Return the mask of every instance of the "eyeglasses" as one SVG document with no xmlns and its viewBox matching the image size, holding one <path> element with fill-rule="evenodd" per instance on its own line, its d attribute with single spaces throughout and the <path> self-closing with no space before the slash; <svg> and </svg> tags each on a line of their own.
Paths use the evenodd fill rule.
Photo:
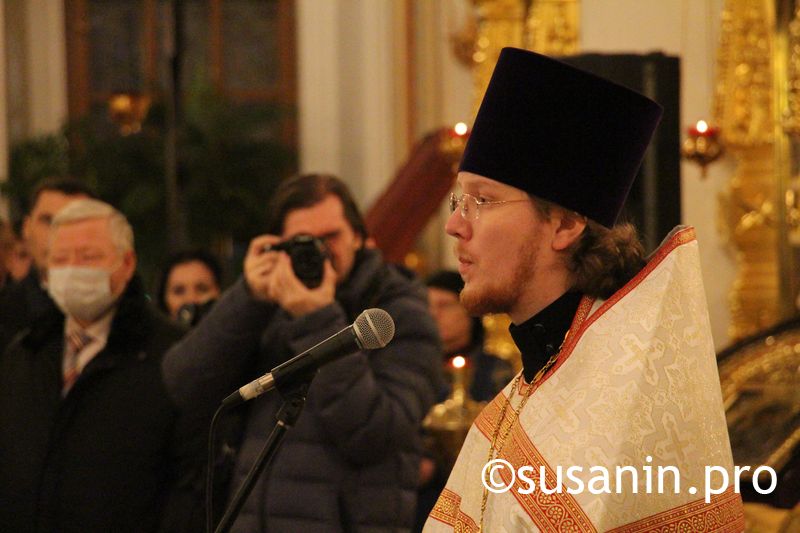
<svg viewBox="0 0 800 533">
<path fill-rule="evenodd" d="M 478 220 L 479 214 L 479 210 L 480 206 L 487 205 L 502 204 L 518 202 L 529 201 L 528 198 L 512 200 L 502 200 L 494 201 L 480 200 L 474 196 L 466 193 L 459 196 L 451 192 L 449 202 L 449 208 L 451 213 L 455 212 L 456 208 L 460 207 L 460 211 L 463 218 L 470 221 Z"/>
</svg>

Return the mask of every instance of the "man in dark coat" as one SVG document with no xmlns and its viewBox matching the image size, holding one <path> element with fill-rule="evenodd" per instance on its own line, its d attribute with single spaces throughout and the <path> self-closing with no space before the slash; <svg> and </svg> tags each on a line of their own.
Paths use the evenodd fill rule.
<svg viewBox="0 0 800 533">
<path fill-rule="evenodd" d="M 151 531 L 187 529 L 195 512 L 202 522 L 202 480 L 206 419 L 182 416 L 167 395 L 161 376 L 161 357 L 182 332 L 150 310 L 135 271 L 132 230 L 123 216 L 109 205 L 95 200 L 78 200 L 59 212 L 53 223 L 48 264 L 48 289 L 61 312 L 56 308 L 21 331 L 0 358 L 0 530 L 23 532 Z"/>
<path fill-rule="evenodd" d="M 263 474 L 234 525 L 234 531 L 392 532 L 409 530 L 413 523 L 420 450 L 420 426 L 440 385 L 440 351 L 435 326 L 428 312 L 424 288 L 384 262 L 377 250 L 363 248 L 367 232 L 350 193 L 339 179 L 323 175 L 306 175 L 284 182 L 276 191 L 271 206 L 270 234 L 253 239 L 245 260 L 244 278 L 226 292 L 206 318 L 180 343 L 169 352 L 164 363 L 168 382 L 181 406 L 206 401 L 220 402 L 230 391 L 346 327 L 364 308 L 381 307 L 393 317 L 397 329 L 393 340 L 382 350 L 355 352 L 321 368 L 311 384 L 304 411 L 269 468 Z M 281 398 L 275 391 L 251 403 L 232 489 L 239 487 L 274 425 Z M 264 249 L 302 233 L 323 239 L 328 255 L 321 284 L 312 290 L 299 280 L 288 254 Z"/>
<path fill-rule="evenodd" d="M 47 179 L 37 186 L 28 202 L 30 209 L 23 222 L 22 233 L 27 248 L 33 259 L 33 264 L 26 277 L 16 283 L 8 283 L 0 292 L 0 352 L 11 340 L 17 332 L 31 325 L 54 310 L 55 306 L 42 284 L 46 267 L 49 228 L 53 218 L 59 210 L 78 199 L 95 197 L 93 192 L 80 181 L 68 178 Z"/>
</svg>

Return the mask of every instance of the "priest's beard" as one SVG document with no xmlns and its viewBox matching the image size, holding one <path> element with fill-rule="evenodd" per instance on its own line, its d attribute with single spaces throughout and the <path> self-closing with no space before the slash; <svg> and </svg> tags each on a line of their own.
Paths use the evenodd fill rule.
<svg viewBox="0 0 800 533">
<path fill-rule="evenodd" d="M 478 316 L 489 313 L 509 313 L 515 308 L 527 285 L 532 283 L 534 275 L 541 242 L 537 235 L 533 235 L 531 239 L 525 239 L 525 245 L 517 253 L 509 255 L 516 261 L 509 279 L 489 279 L 482 285 L 478 286 L 467 284 L 460 294 L 460 302 L 471 316 Z"/>
</svg>

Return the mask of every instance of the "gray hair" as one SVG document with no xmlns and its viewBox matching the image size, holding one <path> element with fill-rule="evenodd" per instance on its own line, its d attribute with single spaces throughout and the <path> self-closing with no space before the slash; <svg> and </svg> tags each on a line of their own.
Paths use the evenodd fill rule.
<svg viewBox="0 0 800 533">
<path fill-rule="evenodd" d="M 71 202 L 57 213 L 53 219 L 50 231 L 50 238 L 51 242 L 57 229 L 62 225 L 90 219 L 108 218 L 110 234 L 113 244 L 123 253 L 134 249 L 134 237 L 132 228 L 124 215 L 109 204 L 95 199 L 81 199 Z"/>
</svg>

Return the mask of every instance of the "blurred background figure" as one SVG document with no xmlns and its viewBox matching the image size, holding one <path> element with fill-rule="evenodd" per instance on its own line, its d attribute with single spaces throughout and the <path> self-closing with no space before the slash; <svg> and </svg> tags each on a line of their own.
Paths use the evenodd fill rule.
<svg viewBox="0 0 800 533">
<path fill-rule="evenodd" d="M 465 358 L 466 382 L 470 398 L 478 402 L 488 402 L 513 378 L 513 369 L 510 363 L 485 352 L 483 347 L 484 333 L 481 317 L 470 317 L 458 296 L 465 285 L 459 273 L 448 270 L 440 270 L 429 276 L 426 280 L 430 312 L 436 323 L 442 343 L 443 357 L 442 362 L 447 385 L 439 394 L 438 401 L 443 402 L 452 392 L 455 368 L 452 360 L 458 356 Z M 426 520 L 448 478 L 452 464 L 440 451 L 432 441 L 426 440 L 426 453 L 420 461 L 418 504 L 414 531 L 421 531 Z"/>
<path fill-rule="evenodd" d="M 13 248 L 14 240 L 13 233 L 8 222 L 1 218 L 0 219 L 0 289 L 6 284 L 8 276 L 7 259 L 10 255 Z"/>
<path fill-rule="evenodd" d="M 437 324 L 443 347 L 443 362 L 445 366 L 445 375 L 450 378 L 451 358 L 460 355 L 465 358 L 470 377 L 469 395 L 472 399 L 480 402 L 490 400 L 513 378 L 513 370 L 508 362 L 485 352 L 483 348 L 483 329 L 480 317 L 470 317 L 460 302 L 459 295 L 464 286 L 461 276 L 456 271 L 440 270 L 426 279 L 428 289 L 429 309 Z M 450 393 L 449 389 L 442 392 L 440 400 Z"/>
<path fill-rule="evenodd" d="M 23 240 L 15 230 L 13 224 L 0 218 L 0 289 L 23 280 L 29 273 L 32 262 L 31 256 L 28 252 Z"/>
<path fill-rule="evenodd" d="M 220 295 L 222 287 L 222 269 L 218 260 L 210 252 L 200 249 L 179 252 L 169 257 L 162 270 L 158 286 L 158 307 L 172 319 L 189 327 L 194 326 L 213 304 Z"/>
<path fill-rule="evenodd" d="M 223 288 L 223 276 L 221 264 L 213 254 L 201 248 L 196 248 L 175 253 L 168 257 L 161 270 L 156 291 L 158 308 L 172 320 L 188 328 L 193 328 L 215 304 Z M 218 445 L 214 465 L 214 491 L 215 515 L 220 517 L 225 508 L 227 492 L 240 442 L 244 419 L 242 412 L 232 412 L 222 419 L 217 430 Z"/>
<path fill-rule="evenodd" d="M 9 226 L 10 236 L 12 240 L 10 248 L 4 258 L 7 275 L 6 283 L 8 284 L 20 282 L 27 277 L 32 266 L 33 259 L 26 246 L 24 240 L 13 225 Z"/>
<path fill-rule="evenodd" d="M 55 305 L 43 285 L 46 273 L 50 225 L 57 212 L 76 200 L 96 197 L 94 192 L 81 182 L 70 178 L 53 178 L 43 180 L 32 192 L 27 202 L 28 210 L 22 224 L 23 247 L 30 255 L 33 263 L 26 274 L 18 283 L 8 284 L 0 291 L 0 353 L 17 333 L 32 326 L 55 309 Z"/>
</svg>

